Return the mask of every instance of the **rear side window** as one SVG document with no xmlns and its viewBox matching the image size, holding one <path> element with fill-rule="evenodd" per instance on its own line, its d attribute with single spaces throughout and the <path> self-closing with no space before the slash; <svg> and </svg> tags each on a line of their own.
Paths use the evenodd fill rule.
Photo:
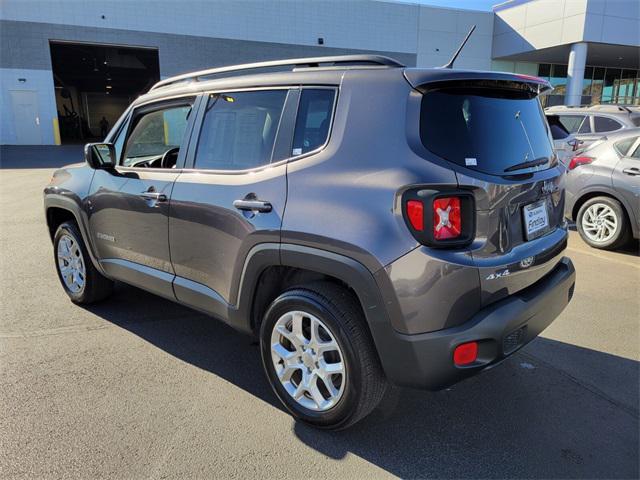
<svg viewBox="0 0 640 480">
<path fill-rule="evenodd" d="M 208 101 L 195 156 L 195 168 L 217 170 L 242 170 L 256 168 L 270 163 L 277 131 L 287 95 L 287 90 L 267 90 L 263 91 L 233 92 L 222 94 L 212 94 Z"/>
<path fill-rule="evenodd" d="M 446 88 L 425 93 L 422 101 L 420 130 L 423 145 L 433 153 L 451 162 L 490 174 L 501 175 L 548 168 L 553 152 L 544 115 L 537 98 L 520 92 L 513 92 L 509 90 L 472 88 Z"/>
<path fill-rule="evenodd" d="M 585 120 L 585 116 L 577 115 L 562 115 L 558 117 L 560 122 L 569 133 L 577 133 Z M 588 121 L 584 123 L 586 123 L 588 127 Z"/>
<path fill-rule="evenodd" d="M 623 126 L 618 122 L 610 118 L 606 117 L 598 116 L 594 116 L 594 126 L 595 132 L 600 133 L 609 132 L 617 130 Z"/>
<path fill-rule="evenodd" d="M 620 155 L 625 156 L 626 156 L 629 151 L 629 150 L 633 144 L 634 144 L 638 137 L 631 137 L 633 138 L 628 138 L 614 143 L 614 146 L 616 150 Z"/>
<path fill-rule="evenodd" d="M 549 124 L 551 133 L 554 140 L 563 139 L 568 138 L 570 134 L 559 120 L 559 117 L 556 115 L 547 115 L 547 120 Z"/>
<path fill-rule="evenodd" d="M 325 144 L 328 138 L 335 98 L 335 89 L 303 89 L 300 98 L 293 142 L 292 155 L 294 156 L 310 152 L 319 148 Z"/>
</svg>

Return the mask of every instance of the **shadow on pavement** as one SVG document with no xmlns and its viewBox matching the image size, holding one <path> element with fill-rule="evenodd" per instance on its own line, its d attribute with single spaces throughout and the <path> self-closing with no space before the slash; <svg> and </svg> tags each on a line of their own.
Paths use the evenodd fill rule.
<svg viewBox="0 0 640 480">
<path fill-rule="evenodd" d="M 356 455 L 392 474 L 402 477 L 489 478 L 537 477 L 554 478 L 638 478 L 638 362 L 556 341 L 540 338 L 497 368 L 438 393 L 392 388 L 379 408 L 366 419 L 349 430 L 341 432 L 320 431 L 295 422 L 293 429 L 298 440 L 332 459 L 339 460 L 348 455 Z M 281 409 L 262 372 L 259 350 L 252 339 L 219 322 L 186 308 L 120 283 L 109 301 L 90 307 L 90 311 L 140 337 L 173 356 L 225 379 L 276 408 Z M 585 364 L 590 368 L 600 368 L 598 374 L 608 377 L 612 383 L 624 383 L 628 402 L 615 400 L 592 385 L 554 367 L 563 364 Z"/>
<path fill-rule="evenodd" d="M 83 156 L 83 145 L 45 146 L 24 146 L 4 145 L 0 147 L 0 169 L 26 169 L 49 168 L 59 168 L 65 165 L 84 161 Z"/>
</svg>

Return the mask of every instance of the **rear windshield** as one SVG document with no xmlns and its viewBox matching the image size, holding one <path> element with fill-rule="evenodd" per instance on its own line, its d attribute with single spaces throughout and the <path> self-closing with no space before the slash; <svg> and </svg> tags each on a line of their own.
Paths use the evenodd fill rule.
<svg viewBox="0 0 640 480">
<path fill-rule="evenodd" d="M 468 88 L 445 88 L 424 93 L 422 102 L 420 131 L 422 142 L 429 151 L 451 162 L 486 173 L 497 175 L 518 174 L 550 168 L 553 152 L 545 119 L 537 97 L 518 91 L 466 87 Z"/>
</svg>

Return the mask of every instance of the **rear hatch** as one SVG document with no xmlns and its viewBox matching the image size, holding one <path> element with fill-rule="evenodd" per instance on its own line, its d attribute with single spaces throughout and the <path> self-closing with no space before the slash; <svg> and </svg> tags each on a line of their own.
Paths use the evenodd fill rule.
<svg viewBox="0 0 640 480">
<path fill-rule="evenodd" d="M 538 98 L 540 93 L 550 88 L 545 81 L 533 77 L 487 72 L 459 72 L 453 71 L 422 74 L 420 70 L 406 70 L 407 79 L 422 95 L 420 134 L 422 143 L 429 153 L 446 162 L 456 172 L 459 187 L 473 192 L 475 213 L 475 237 L 469 248 L 474 261 L 479 270 L 483 305 L 489 304 L 532 285 L 555 267 L 567 242 L 563 216 L 564 206 L 563 173 L 553 149 L 551 134 Z"/>
</svg>

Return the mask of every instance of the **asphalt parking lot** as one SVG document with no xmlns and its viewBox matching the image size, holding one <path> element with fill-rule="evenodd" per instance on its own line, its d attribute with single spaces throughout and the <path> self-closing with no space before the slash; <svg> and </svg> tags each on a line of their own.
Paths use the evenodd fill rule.
<svg viewBox="0 0 640 480">
<path fill-rule="evenodd" d="M 573 231 L 567 252 L 576 265 L 578 279 L 573 303 L 541 337 L 494 370 L 438 393 L 393 388 L 377 411 L 351 430 L 334 433 L 317 431 L 295 423 L 279 406 L 262 373 L 257 348 L 252 340 L 205 316 L 123 284 L 109 301 L 89 308 L 76 307 L 68 300 L 56 278 L 50 242 L 43 218 L 41 191 L 57 162 L 79 160 L 80 148 L 10 148 L 2 147 L 0 179 L 0 476 L 4 478 L 203 478 L 375 478 L 382 477 L 507 478 L 639 478 L 640 261 L 634 248 L 624 252 L 602 252 L 588 248 Z"/>
</svg>

